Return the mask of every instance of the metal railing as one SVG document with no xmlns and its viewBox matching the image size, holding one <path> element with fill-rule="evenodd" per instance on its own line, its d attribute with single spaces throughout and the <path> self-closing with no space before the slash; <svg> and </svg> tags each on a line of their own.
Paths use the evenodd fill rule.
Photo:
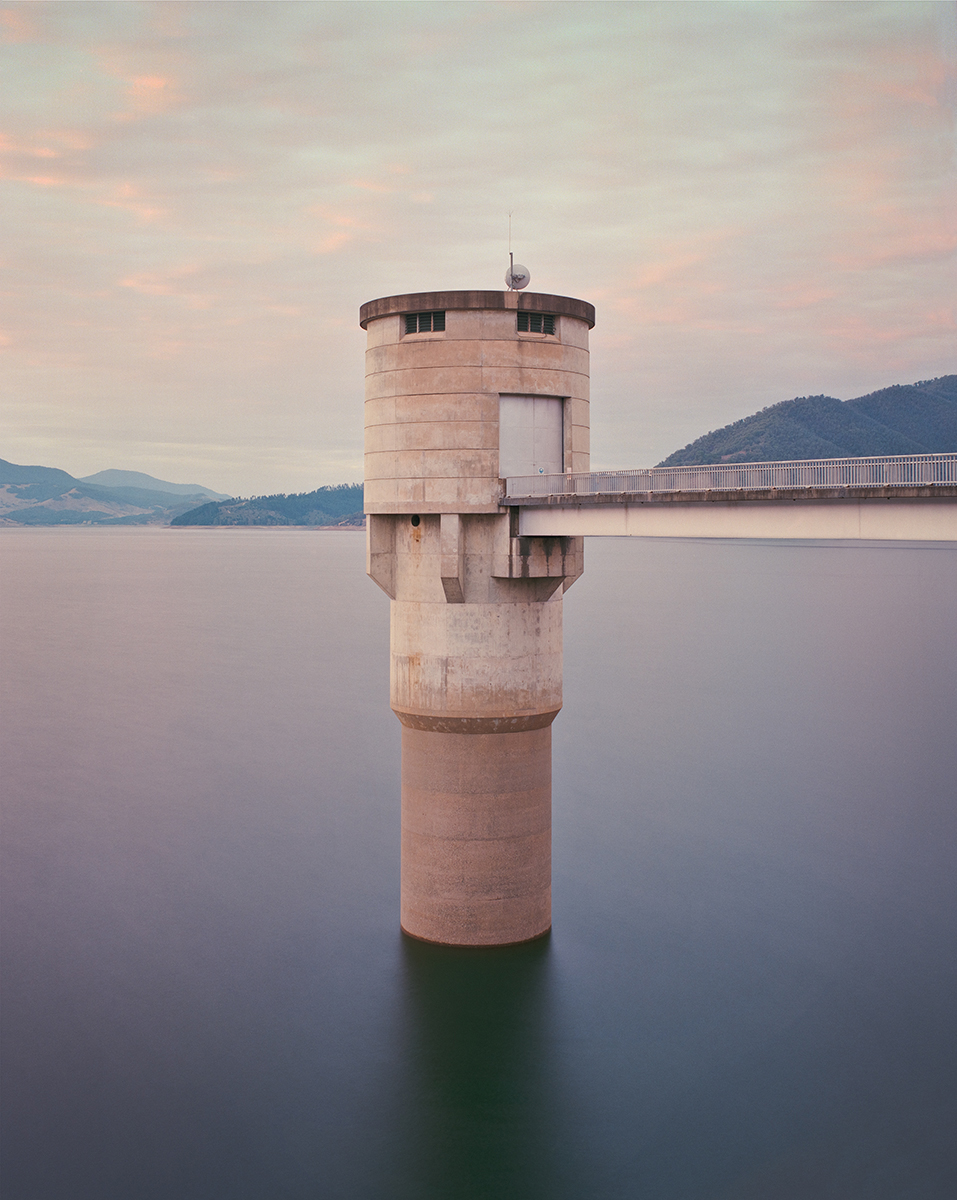
<svg viewBox="0 0 957 1200">
<path fill-rule="evenodd" d="M 628 470 L 511 477 L 506 480 L 506 499 L 554 496 L 589 496 L 613 494 L 864 487 L 957 485 L 957 452 L 909 455 L 667 467 Z"/>
</svg>

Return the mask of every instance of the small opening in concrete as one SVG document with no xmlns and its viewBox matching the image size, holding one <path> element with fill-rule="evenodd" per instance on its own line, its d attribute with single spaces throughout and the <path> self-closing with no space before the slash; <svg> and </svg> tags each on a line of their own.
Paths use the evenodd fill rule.
<svg viewBox="0 0 957 1200">
<path fill-rule="evenodd" d="M 410 334 L 428 332 L 445 332 L 445 311 L 435 311 L 409 314 L 405 314 L 405 333 Z"/>
<path fill-rule="evenodd" d="M 555 335 L 555 316 L 551 314 L 521 312 L 517 313 L 517 327 L 519 332 L 543 333 L 549 335 Z"/>
<path fill-rule="evenodd" d="M 416 514 L 411 516 L 411 523 L 413 527 L 418 527 L 420 524 L 420 516 Z"/>
</svg>

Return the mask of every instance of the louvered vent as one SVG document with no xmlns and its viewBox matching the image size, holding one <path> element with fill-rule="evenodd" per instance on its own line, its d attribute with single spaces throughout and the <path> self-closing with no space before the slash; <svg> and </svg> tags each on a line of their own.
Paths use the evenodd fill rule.
<svg viewBox="0 0 957 1200">
<path fill-rule="evenodd" d="M 525 312 L 518 312 L 517 317 L 517 327 L 519 332 L 541 333 L 555 335 L 555 316 L 551 314 L 545 314 Z"/>
<path fill-rule="evenodd" d="M 405 315 L 405 333 L 440 332 L 445 331 L 445 311 L 429 312 L 414 313 Z"/>
</svg>

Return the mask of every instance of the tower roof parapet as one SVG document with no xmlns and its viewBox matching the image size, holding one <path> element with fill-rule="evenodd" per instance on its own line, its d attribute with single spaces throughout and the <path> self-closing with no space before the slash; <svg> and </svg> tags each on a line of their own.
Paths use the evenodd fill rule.
<svg viewBox="0 0 957 1200">
<path fill-rule="evenodd" d="M 359 324 L 365 330 L 371 320 L 395 314 L 435 311 L 476 310 L 498 310 L 515 309 L 519 311 L 548 313 L 567 316 L 585 321 L 591 329 L 595 324 L 595 307 L 591 304 L 576 298 L 537 293 L 471 290 L 473 291 L 443 291 L 395 295 L 369 301 L 360 307 Z"/>
</svg>

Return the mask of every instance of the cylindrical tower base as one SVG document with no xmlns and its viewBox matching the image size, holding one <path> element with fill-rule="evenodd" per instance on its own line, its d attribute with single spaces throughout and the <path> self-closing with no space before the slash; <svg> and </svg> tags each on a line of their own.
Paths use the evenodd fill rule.
<svg viewBox="0 0 957 1200">
<path fill-rule="evenodd" d="M 530 940 L 547 932 L 551 924 L 551 724 L 544 727 L 504 733 L 452 733 L 402 726 L 402 841 L 401 926 L 406 933 L 424 940 L 453 945 L 500 945 Z"/>
</svg>

